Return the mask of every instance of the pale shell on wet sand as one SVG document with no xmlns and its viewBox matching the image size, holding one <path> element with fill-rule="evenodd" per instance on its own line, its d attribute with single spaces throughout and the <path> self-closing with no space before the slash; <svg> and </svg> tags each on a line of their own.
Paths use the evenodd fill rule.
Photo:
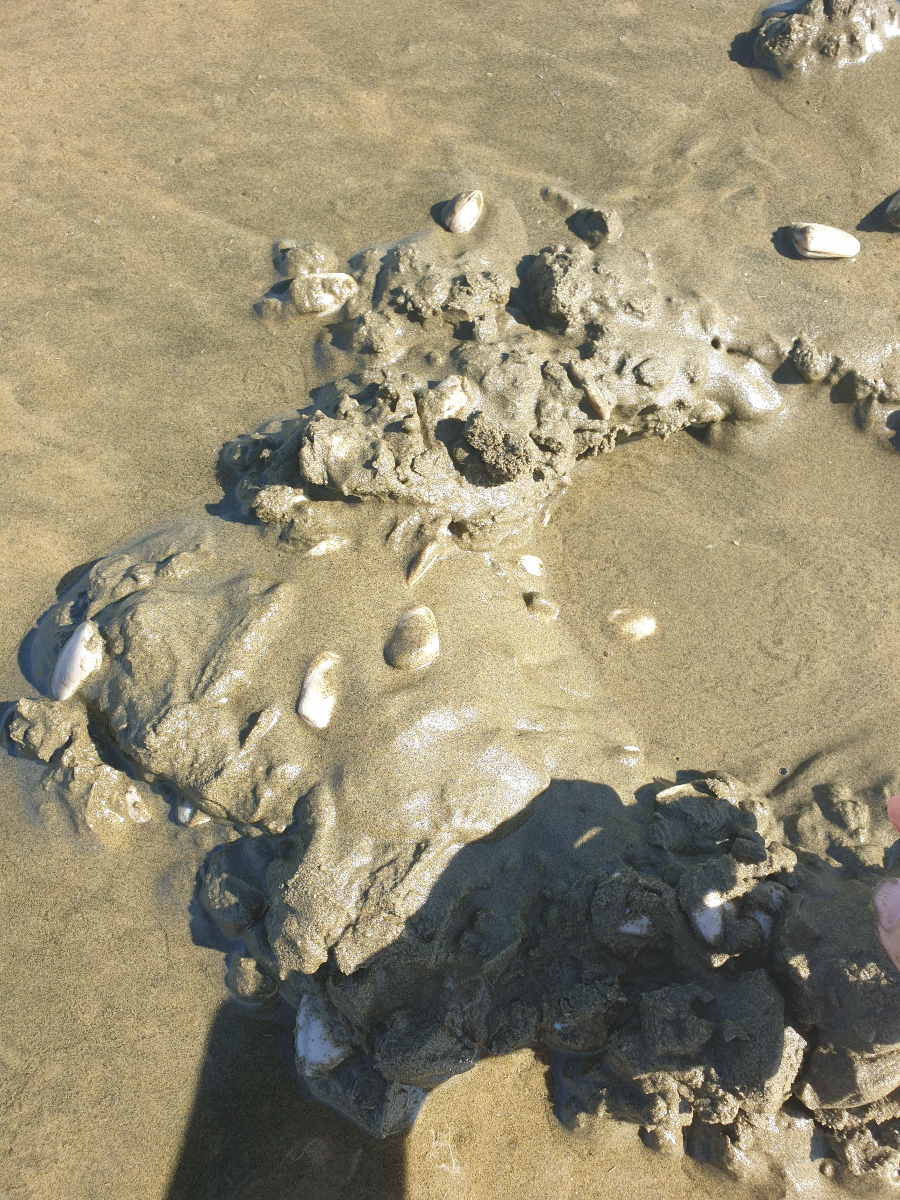
<svg viewBox="0 0 900 1200">
<path fill-rule="evenodd" d="M 305 552 L 305 557 L 317 557 L 336 552 L 346 547 L 349 543 L 347 538 L 342 537 L 335 535 L 331 535 L 314 545 Z"/>
<path fill-rule="evenodd" d="M 389 665 L 399 670 L 414 671 L 430 665 L 440 654 L 440 646 L 438 629 L 434 612 L 427 606 L 420 606 L 407 611 L 401 616 L 385 647 L 384 658 Z"/>
<path fill-rule="evenodd" d="M 348 274 L 339 272 L 299 275 L 291 280 L 288 294 L 293 305 L 297 312 L 323 314 L 335 311 L 341 307 L 356 294 L 358 287 L 355 279 Z"/>
<path fill-rule="evenodd" d="M 446 204 L 442 212 L 442 222 L 451 233 L 458 234 L 464 234 L 470 232 L 477 223 L 481 215 L 483 207 L 483 195 L 478 189 L 458 194 Z"/>
<path fill-rule="evenodd" d="M 652 614 L 627 608 L 613 610 L 608 616 L 607 620 L 621 637 L 627 640 L 636 641 L 642 640 L 656 632 L 656 620 Z"/>
<path fill-rule="evenodd" d="M 186 800 L 182 800 L 177 804 L 176 811 L 177 821 L 184 826 L 195 826 L 208 823 L 211 819 L 208 814 L 199 809 L 193 804 Z"/>
<path fill-rule="evenodd" d="M 409 566 L 407 574 L 407 583 L 410 588 L 442 557 L 443 543 L 437 540 L 431 540 L 416 554 Z"/>
<path fill-rule="evenodd" d="M 541 559 L 535 555 L 525 554 L 520 557 L 519 561 L 520 565 L 525 572 L 533 576 L 540 577 L 543 573 L 543 563 Z"/>
<path fill-rule="evenodd" d="M 452 418 L 457 418 L 469 412 L 473 405 L 473 399 L 467 387 L 468 381 L 459 375 L 451 375 L 439 382 L 432 391 L 431 395 L 434 405 L 434 415 L 436 420 Z"/>
<path fill-rule="evenodd" d="M 103 644 L 96 625 L 88 620 L 78 625 L 60 653 L 51 679 L 51 694 L 53 699 L 63 701 L 69 699 L 94 670 L 101 664 L 103 656 Z"/>
<path fill-rule="evenodd" d="M 860 252 L 860 242 L 848 232 L 822 224 L 811 223 L 809 224 L 796 224 L 791 227 L 792 240 L 799 254 L 803 257 L 813 259 L 840 258 L 853 258 Z"/>
<path fill-rule="evenodd" d="M 302 720 L 311 727 L 318 730 L 325 729 L 331 720 L 336 700 L 336 692 L 331 674 L 339 659 L 337 655 L 330 652 L 325 652 L 317 657 L 308 668 L 302 685 L 297 711 Z"/>
</svg>

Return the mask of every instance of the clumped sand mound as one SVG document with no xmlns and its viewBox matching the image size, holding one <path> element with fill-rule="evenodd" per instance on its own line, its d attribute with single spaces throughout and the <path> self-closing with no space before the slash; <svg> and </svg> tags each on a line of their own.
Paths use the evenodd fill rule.
<svg viewBox="0 0 900 1200">
<path fill-rule="evenodd" d="M 293 410 L 226 445 L 220 459 L 232 515 L 175 523 L 92 565 L 41 621 L 32 647 L 34 680 L 53 698 L 21 700 L 7 728 L 14 748 L 47 762 L 76 819 L 111 843 L 171 807 L 182 822 L 221 821 L 223 843 L 202 866 L 201 903 L 234 946 L 228 982 L 240 1002 L 262 1008 L 282 1000 L 297 1009 L 297 1067 L 309 1091 L 376 1135 L 404 1129 L 429 1090 L 488 1056 L 536 1045 L 548 1053 L 560 1119 L 598 1111 L 638 1123 L 660 1149 L 682 1144 L 733 1166 L 771 1131 L 814 1118 L 850 1171 L 890 1174 L 900 1168 L 900 1108 L 891 1097 L 900 1080 L 900 981 L 874 931 L 870 895 L 891 835 L 887 821 L 858 838 L 852 798 L 821 810 L 811 827 L 834 824 L 834 849 L 809 844 L 807 827 L 787 827 L 777 804 L 724 775 L 696 773 L 669 787 L 647 777 L 642 756 L 561 620 L 531 540 L 565 490 L 573 463 L 635 437 L 776 415 L 781 402 L 766 370 L 780 360 L 777 346 L 737 340 L 730 322 L 656 284 L 648 257 L 628 245 L 615 214 L 556 194 L 548 198 L 569 217 L 563 239 L 526 257 L 522 227 L 510 205 L 489 205 L 471 235 L 433 231 L 357 254 L 345 267 L 324 246 L 278 243 L 274 263 L 280 279 L 257 307 L 263 321 L 311 321 L 329 377 Z M 827 919 L 832 903 L 854 915 L 840 924 Z M 813 361 L 799 338 L 793 360 Z"/>
</svg>

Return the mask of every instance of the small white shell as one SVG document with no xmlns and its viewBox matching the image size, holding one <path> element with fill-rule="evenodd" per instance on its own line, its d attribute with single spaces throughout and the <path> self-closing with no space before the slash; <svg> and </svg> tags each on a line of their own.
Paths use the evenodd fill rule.
<svg viewBox="0 0 900 1200">
<path fill-rule="evenodd" d="M 534 555 L 527 554 L 521 556 L 519 562 L 524 571 L 534 576 L 539 577 L 543 575 L 543 563 L 541 559 Z"/>
<path fill-rule="evenodd" d="M 318 730 L 325 729 L 331 720 L 336 700 L 336 691 L 329 676 L 339 659 L 337 655 L 330 652 L 326 652 L 317 656 L 308 669 L 303 682 L 297 708 L 298 715 L 311 727 Z"/>
<path fill-rule="evenodd" d="M 468 413 L 473 405 L 473 399 L 467 387 L 468 381 L 463 377 L 456 375 L 451 375 L 439 382 L 432 391 L 430 395 L 433 405 L 433 414 L 436 421 L 441 419 L 456 418 Z"/>
<path fill-rule="evenodd" d="M 304 1077 L 315 1078 L 326 1075 L 352 1053 L 352 1048 L 345 1044 L 341 1045 L 334 1040 L 333 1033 L 323 1019 L 312 999 L 307 995 L 302 998 L 298 1007 L 296 1026 L 296 1056 L 299 1073 Z"/>
<path fill-rule="evenodd" d="M 821 224 L 811 223 L 809 224 L 797 224 L 791 227 L 792 239 L 799 254 L 804 257 L 814 259 L 837 258 L 853 258 L 860 252 L 860 242 L 850 234 L 836 228 Z"/>
<path fill-rule="evenodd" d="M 330 535 L 307 550 L 305 554 L 306 557 L 314 557 L 321 556 L 338 551 L 344 548 L 349 544 L 347 538 L 342 537 L 335 535 Z"/>
<path fill-rule="evenodd" d="M 410 588 L 441 558 L 445 543 L 435 539 L 428 542 L 415 556 L 409 566 L 407 574 L 407 583 Z"/>
<path fill-rule="evenodd" d="M 724 899 L 721 895 L 715 892 L 708 892 L 703 898 L 703 907 L 693 912 L 692 917 L 695 928 L 702 938 L 708 943 L 713 945 L 721 941 L 724 927 L 724 917 L 726 913 L 731 913 L 735 910 L 733 903 Z"/>
<path fill-rule="evenodd" d="M 330 272 L 317 274 L 299 275 L 292 279 L 289 290 L 290 299 L 298 312 L 324 314 L 337 310 L 356 294 L 358 286 L 354 278 L 348 274 L 340 272 Z"/>
<path fill-rule="evenodd" d="M 442 212 L 442 220 L 445 226 L 452 234 L 465 234 L 471 231 L 477 223 L 481 215 L 483 207 L 483 194 L 477 190 L 460 193 L 446 204 Z"/>
<path fill-rule="evenodd" d="M 128 786 L 125 795 L 125 812 L 132 822 L 139 824 L 150 822 L 152 816 L 150 809 L 138 791 L 134 786 Z"/>
<path fill-rule="evenodd" d="M 51 679 L 51 694 L 53 699 L 62 701 L 67 700 L 102 662 L 103 654 L 103 644 L 96 625 L 92 622 L 86 621 L 78 625 L 60 653 Z"/>
<path fill-rule="evenodd" d="M 656 630 L 656 620 L 652 614 L 630 609 L 624 608 L 614 610 L 608 615 L 607 620 L 621 637 L 627 640 L 638 641 L 654 634 Z"/>
<path fill-rule="evenodd" d="M 427 605 L 409 610 L 401 616 L 385 647 L 384 656 L 389 665 L 399 670 L 416 671 L 429 665 L 441 654 L 438 629 L 434 613 Z"/>
<path fill-rule="evenodd" d="M 646 936 L 649 931 L 651 926 L 651 922 L 649 918 L 645 916 L 634 917 L 622 924 L 619 928 L 618 932 L 622 934 L 628 934 L 638 936 Z"/>
<path fill-rule="evenodd" d="M 885 215 L 887 220 L 896 227 L 900 227 L 900 192 L 898 192 L 888 200 L 885 210 Z"/>
</svg>

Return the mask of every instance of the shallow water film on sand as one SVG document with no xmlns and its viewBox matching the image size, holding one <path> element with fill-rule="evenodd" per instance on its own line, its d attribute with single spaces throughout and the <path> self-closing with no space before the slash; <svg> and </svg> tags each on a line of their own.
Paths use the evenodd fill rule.
<svg viewBox="0 0 900 1200">
<path fill-rule="evenodd" d="M 10 147 L 8 268 L 24 280 L 4 303 L 10 338 L 4 378 L 12 498 L 5 570 L 4 844 L 8 855 L 9 1196 L 522 1196 L 879 1194 L 900 1182 L 900 971 L 895 950 L 897 835 L 887 803 L 900 789 L 893 734 L 900 591 L 900 351 L 893 291 L 897 253 L 894 5 L 807 5 L 755 12 L 563 8 L 467 21 L 461 9 L 430 13 L 427 37 L 397 41 L 394 16 L 364 17 L 348 69 L 340 13 L 180 15 L 176 35 L 148 13 L 115 41 L 90 12 L 13 15 L 9 69 L 22 73 L 36 38 L 48 47 Z M 74 28 L 105 86 L 128 79 L 127 95 L 86 97 L 67 40 Z M 69 137 L 53 132 L 45 88 L 71 92 Z M 102 1144 L 104 1128 L 128 1151 L 124 1186 Z M 160 127 L 136 133 L 152 93 Z M 295 52 L 274 73 L 272 38 Z M 671 21 L 683 22 L 686 44 L 672 56 Z"/>
</svg>

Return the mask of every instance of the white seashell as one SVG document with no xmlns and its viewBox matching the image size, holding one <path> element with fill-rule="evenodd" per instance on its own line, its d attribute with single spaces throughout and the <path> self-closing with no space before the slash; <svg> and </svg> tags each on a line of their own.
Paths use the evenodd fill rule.
<svg viewBox="0 0 900 1200">
<path fill-rule="evenodd" d="M 543 573 L 543 563 L 541 559 L 534 555 L 525 554 L 521 556 L 519 561 L 522 568 L 528 573 L 539 578 Z"/>
<path fill-rule="evenodd" d="M 128 786 L 125 795 L 125 810 L 128 817 L 132 822 L 140 824 L 149 822 L 151 818 L 150 809 L 134 786 Z"/>
<path fill-rule="evenodd" d="M 434 402 L 433 415 L 435 421 L 467 415 L 473 404 L 473 398 L 467 389 L 467 381 L 462 377 L 455 374 L 444 379 L 434 387 L 431 393 Z"/>
<path fill-rule="evenodd" d="M 187 801 L 182 800 L 177 804 L 176 811 L 177 820 L 182 824 L 186 826 L 190 824 L 196 810 L 194 805 Z"/>
<path fill-rule="evenodd" d="M 96 625 L 92 622 L 86 621 L 78 625 L 60 653 L 51 679 L 51 694 L 53 699 L 62 701 L 67 700 L 102 662 L 103 654 L 103 643 Z"/>
<path fill-rule="evenodd" d="M 885 210 L 885 215 L 887 220 L 896 227 L 900 227 L 900 192 L 898 192 L 888 200 Z"/>
<path fill-rule="evenodd" d="M 334 685 L 329 676 L 339 660 L 336 654 L 325 652 L 317 657 L 309 667 L 303 682 L 297 708 L 298 715 L 311 727 L 320 730 L 325 729 L 331 720 L 336 700 Z"/>
<path fill-rule="evenodd" d="M 692 915 L 695 927 L 702 938 L 709 944 L 714 944 L 720 940 L 723 934 L 724 914 L 734 912 L 734 904 L 724 899 L 718 892 L 710 891 L 703 898 L 704 907 L 695 911 Z"/>
<path fill-rule="evenodd" d="M 315 557 L 324 555 L 338 551 L 346 547 L 349 543 L 347 538 L 331 535 L 313 546 L 305 553 L 305 557 Z"/>
<path fill-rule="evenodd" d="M 410 588 L 443 556 L 444 542 L 435 539 L 429 542 L 419 551 L 410 564 L 407 574 L 407 583 Z"/>
<path fill-rule="evenodd" d="M 470 232 L 477 223 L 481 215 L 483 207 L 483 194 L 477 190 L 460 193 L 447 203 L 442 212 L 442 220 L 445 226 L 452 234 L 464 234 Z"/>
<path fill-rule="evenodd" d="M 756 921 L 760 928 L 765 939 L 768 940 L 771 935 L 774 924 L 774 918 L 760 909 L 756 908 L 750 910 L 749 916 Z"/>
<path fill-rule="evenodd" d="M 299 275 L 292 279 L 288 293 L 291 301 L 298 312 L 324 314 L 337 310 L 356 294 L 358 285 L 351 275 L 340 272 L 330 272 L 317 274 Z"/>
<path fill-rule="evenodd" d="M 299 1073 L 306 1078 L 316 1078 L 327 1074 L 353 1051 L 349 1045 L 340 1045 L 333 1039 L 333 1033 L 316 1010 L 316 1005 L 310 996 L 303 996 L 298 1007 L 296 1029 L 296 1054 Z"/>
<path fill-rule="evenodd" d="M 428 606 L 422 606 L 409 610 L 401 616 L 385 647 L 384 656 L 389 665 L 399 670 L 414 671 L 430 665 L 440 654 L 439 634 L 434 613 Z"/>
<path fill-rule="evenodd" d="M 627 921 L 620 926 L 618 932 L 624 934 L 629 934 L 639 936 L 645 936 L 649 931 L 651 924 L 650 919 L 645 916 L 638 916 Z"/>
<path fill-rule="evenodd" d="M 615 610 L 608 615 L 607 619 L 621 637 L 627 640 L 638 641 L 654 634 L 656 630 L 656 620 L 651 614 L 625 608 Z"/>
<path fill-rule="evenodd" d="M 791 230 L 793 242 L 799 254 L 804 257 L 814 259 L 837 258 L 852 258 L 858 254 L 861 248 L 858 240 L 850 234 L 836 228 L 821 224 L 812 223 L 792 225 Z"/>
</svg>

